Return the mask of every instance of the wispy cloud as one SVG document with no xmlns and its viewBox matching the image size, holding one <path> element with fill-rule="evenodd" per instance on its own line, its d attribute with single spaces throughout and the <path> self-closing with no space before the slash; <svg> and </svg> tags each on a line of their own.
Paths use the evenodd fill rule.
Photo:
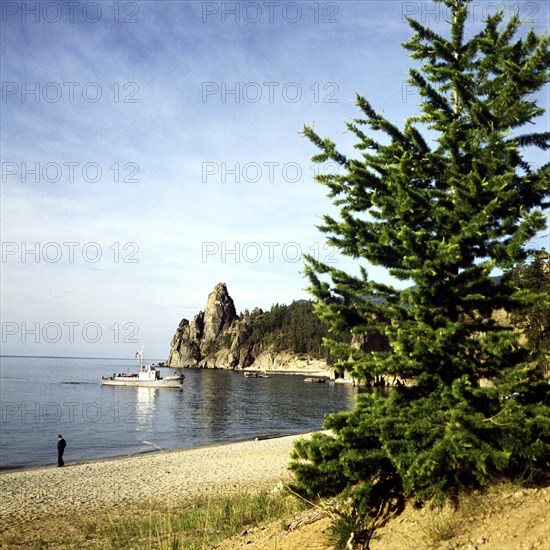
<svg viewBox="0 0 550 550">
<path fill-rule="evenodd" d="M 149 356 L 166 357 L 171 337 L 181 317 L 191 318 L 205 303 L 207 294 L 218 281 L 226 281 L 239 310 L 305 297 L 300 252 L 315 253 L 322 259 L 333 259 L 315 225 L 331 207 L 323 188 L 312 181 L 314 147 L 299 135 L 304 123 L 314 122 L 320 134 L 332 136 L 346 152 L 352 152 L 353 138 L 344 132 L 346 121 L 356 115 L 355 92 L 365 93 L 374 105 L 398 123 L 416 111 L 416 99 L 403 93 L 409 59 L 399 43 L 411 35 L 402 14 L 415 6 L 400 2 L 300 2 L 300 17 L 290 3 L 241 2 L 239 21 L 229 11 L 235 2 L 143 2 L 101 2 L 101 17 L 75 4 L 72 23 L 65 2 L 47 2 L 62 9 L 59 21 L 48 22 L 56 13 L 53 7 L 37 21 L 22 13 L 23 3 L 12 2 L 2 24 L 2 243 L 2 321 L 12 323 L 2 345 L 4 353 L 129 354 L 136 345 L 114 336 L 117 329 L 126 337 L 138 325 L 138 338 L 148 344 Z M 93 343 L 81 337 L 69 341 L 68 326 L 56 343 L 53 332 L 41 333 L 46 324 L 96 323 L 103 329 L 103 338 Z M 39 335 L 22 338 L 22 323 L 27 329 L 39 323 Z M 538 2 L 540 19 L 548 16 L 548 7 Z"/>
</svg>

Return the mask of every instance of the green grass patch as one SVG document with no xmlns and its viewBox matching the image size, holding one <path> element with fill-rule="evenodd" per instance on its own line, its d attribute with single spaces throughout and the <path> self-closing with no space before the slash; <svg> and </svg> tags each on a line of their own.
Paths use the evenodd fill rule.
<svg viewBox="0 0 550 550">
<path fill-rule="evenodd" d="M 305 508 L 304 503 L 291 494 L 283 492 L 274 495 L 262 493 L 250 494 L 203 496 L 190 499 L 168 506 L 162 503 L 147 503 L 140 513 L 129 516 L 95 518 L 83 526 L 82 533 L 89 544 L 115 549 L 140 548 L 167 550 L 185 549 L 189 550 L 209 548 L 223 540 L 251 527 L 278 520 Z"/>
</svg>

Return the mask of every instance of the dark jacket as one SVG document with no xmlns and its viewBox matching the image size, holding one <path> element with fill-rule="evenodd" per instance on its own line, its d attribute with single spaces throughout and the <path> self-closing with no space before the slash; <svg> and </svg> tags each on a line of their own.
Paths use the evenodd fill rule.
<svg viewBox="0 0 550 550">
<path fill-rule="evenodd" d="M 57 448 L 60 449 L 64 449 L 66 446 L 66 441 L 62 438 L 58 440 L 57 444 Z"/>
</svg>

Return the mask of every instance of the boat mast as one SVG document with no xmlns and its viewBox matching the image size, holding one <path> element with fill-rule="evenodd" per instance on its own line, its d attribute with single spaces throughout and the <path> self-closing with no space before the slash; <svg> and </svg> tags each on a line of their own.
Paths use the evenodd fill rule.
<svg viewBox="0 0 550 550">
<path fill-rule="evenodd" d="M 139 355 L 140 370 L 142 369 L 143 363 L 143 351 L 144 347 L 145 346 L 141 345 L 141 351 L 138 351 Z"/>
</svg>

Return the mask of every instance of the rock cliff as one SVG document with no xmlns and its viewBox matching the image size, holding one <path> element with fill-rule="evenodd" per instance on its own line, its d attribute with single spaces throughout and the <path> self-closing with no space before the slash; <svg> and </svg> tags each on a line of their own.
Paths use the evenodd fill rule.
<svg viewBox="0 0 550 550">
<path fill-rule="evenodd" d="M 247 313 L 241 316 L 237 315 L 233 300 L 229 294 L 225 283 L 218 283 L 208 297 L 204 311 L 199 312 L 190 323 L 187 319 L 182 319 L 171 342 L 171 348 L 167 362 L 169 366 L 180 367 L 245 368 L 252 364 L 261 351 L 258 346 L 254 346 L 250 340 L 251 331 L 250 322 L 264 312 L 260 309 L 255 309 L 251 314 Z"/>
<path fill-rule="evenodd" d="M 235 306 L 233 300 L 229 295 L 225 283 L 220 283 L 215 286 L 213 290 L 209 295 L 202 318 L 202 328 L 201 332 L 203 341 L 207 342 L 215 340 L 221 332 L 230 327 L 237 317 Z M 195 319 L 201 315 L 200 312 Z"/>
</svg>

